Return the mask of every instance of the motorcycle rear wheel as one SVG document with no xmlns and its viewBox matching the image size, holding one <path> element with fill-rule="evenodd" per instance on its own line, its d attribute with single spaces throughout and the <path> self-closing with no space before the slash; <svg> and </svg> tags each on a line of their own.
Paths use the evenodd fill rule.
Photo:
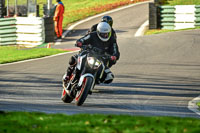
<svg viewBox="0 0 200 133">
<path fill-rule="evenodd" d="M 69 96 L 66 92 L 64 88 L 63 89 L 62 93 L 61 98 L 64 103 L 71 103 L 73 100 L 73 98 Z"/>
<path fill-rule="evenodd" d="M 81 89 L 77 92 L 75 99 L 75 103 L 77 106 L 81 106 L 84 102 L 86 99 L 91 88 L 93 83 L 93 79 L 90 77 L 85 77 L 83 81 Z"/>
</svg>

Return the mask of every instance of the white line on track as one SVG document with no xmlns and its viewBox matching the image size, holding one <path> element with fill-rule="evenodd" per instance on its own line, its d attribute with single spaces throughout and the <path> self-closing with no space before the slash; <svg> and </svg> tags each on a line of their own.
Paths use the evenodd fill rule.
<svg viewBox="0 0 200 133">
<path fill-rule="evenodd" d="M 149 24 L 149 23 L 148 19 L 144 24 L 142 24 L 135 34 L 135 37 L 143 36 L 145 31 L 147 28 Z"/>
</svg>

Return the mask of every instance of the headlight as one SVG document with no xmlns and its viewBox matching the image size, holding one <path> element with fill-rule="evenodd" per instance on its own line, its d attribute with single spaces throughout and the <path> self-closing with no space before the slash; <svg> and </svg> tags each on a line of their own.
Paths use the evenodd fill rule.
<svg viewBox="0 0 200 133">
<path fill-rule="evenodd" d="M 93 57 L 88 57 L 87 60 L 88 61 L 88 65 L 92 68 L 97 69 L 101 64 L 101 62 L 97 59 L 96 59 Z"/>
<path fill-rule="evenodd" d="M 88 62 L 89 65 L 93 65 L 95 61 L 95 59 L 93 57 L 89 57 L 87 58 Z"/>
</svg>

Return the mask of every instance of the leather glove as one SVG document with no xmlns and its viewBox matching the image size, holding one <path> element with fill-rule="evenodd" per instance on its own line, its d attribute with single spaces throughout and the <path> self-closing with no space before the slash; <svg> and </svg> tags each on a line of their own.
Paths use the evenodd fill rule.
<svg viewBox="0 0 200 133">
<path fill-rule="evenodd" d="M 115 56 L 111 56 L 111 60 L 114 61 L 116 61 L 117 57 Z"/>
<path fill-rule="evenodd" d="M 82 43 L 78 41 L 76 44 L 77 47 L 82 47 Z"/>
</svg>

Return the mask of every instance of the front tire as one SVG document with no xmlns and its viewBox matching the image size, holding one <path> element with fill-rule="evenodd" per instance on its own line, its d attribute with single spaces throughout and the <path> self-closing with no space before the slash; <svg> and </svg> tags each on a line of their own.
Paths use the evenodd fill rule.
<svg viewBox="0 0 200 133">
<path fill-rule="evenodd" d="M 69 96 L 64 88 L 63 89 L 62 93 L 61 98 L 64 103 L 71 103 L 73 100 L 73 98 Z"/>
<path fill-rule="evenodd" d="M 84 102 L 85 101 L 90 90 L 93 84 L 93 78 L 91 77 L 85 77 L 83 81 L 81 89 L 77 92 L 75 100 L 75 103 L 77 106 L 81 106 Z"/>
</svg>

